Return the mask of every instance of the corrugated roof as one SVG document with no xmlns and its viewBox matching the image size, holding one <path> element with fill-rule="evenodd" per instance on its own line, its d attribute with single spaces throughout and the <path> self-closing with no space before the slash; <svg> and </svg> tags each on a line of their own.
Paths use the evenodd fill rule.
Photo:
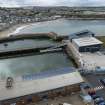
<svg viewBox="0 0 105 105">
<path fill-rule="evenodd" d="M 79 47 L 83 46 L 87 46 L 99 44 L 100 44 L 104 43 L 94 37 L 81 37 L 83 38 L 73 39 L 73 40 Z"/>
<path fill-rule="evenodd" d="M 89 36 L 93 36 L 96 35 L 92 32 L 88 30 L 82 30 L 82 31 L 74 33 L 69 35 L 69 39 L 73 39 L 83 37 Z"/>
<path fill-rule="evenodd" d="M 27 80 L 40 79 L 54 76 L 64 74 L 70 73 L 75 71 L 75 68 L 73 67 L 67 67 L 63 68 L 53 69 L 46 71 L 45 71 L 38 73 L 27 75 L 22 76 L 23 80 Z"/>
<path fill-rule="evenodd" d="M 83 79 L 80 74 L 76 71 L 72 72 L 68 72 L 68 69 L 66 74 L 66 70 L 64 70 L 64 75 L 63 72 L 59 75 L 53 76 L 50 77 L 50 76 L 46 78 L 42 78 L 33 80 L 22 80 L 15 82 L 17 81 L 13 81 L 16 83 L 13 84 L 13 88 L 9 89 L 8 89 L 4 86 L 6 85 L 6 81 L 4 81 L 0 82 L 0 100 L 4 100 L 18 97 L 30 94 L 42 92 L 55 89 L 62 87 L 71 85 L 76 84 L 83 82 Z M 4 93 L 5 91 L 5 95 Z"/>
</svg>

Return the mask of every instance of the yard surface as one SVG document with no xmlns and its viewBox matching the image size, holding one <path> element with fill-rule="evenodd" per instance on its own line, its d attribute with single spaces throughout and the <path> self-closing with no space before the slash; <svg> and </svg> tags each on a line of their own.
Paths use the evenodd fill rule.
<svg viewBox="0 0 105 105">
<path fill-rule="evenodd" d="M 81 59 L 82 59 L 84 64 L 84 68 L 90 70 L 95 70 L 95 69 L 97 66 L 101 67 L 105 67 L 105 51 L 97 51 L 99 52 L 91 53 L 89 52 L 81 53 Z"/>
<path fill-rule="evenodd" d="M 101 79 L 105 79 L 105 74 L 101 75 L 97 75 L 93 74 L 95 75 L 85 75 L 85 77 L 84 77 L 86 81 L 92 85 L 92 87 L 96 87 L 101 86 L 103 85 L 98 81 Z M 105 86 L 104 88 L 99 90 L 96 92 L 98 96 L 100 96 L 104 98 L 105 100 Z"/>
<path fill-rule="evenodd" d="M 79 95 L 79 93 L 77 93 L 75 94 L 63 97 L 58 97 L 52 100 L 52 99 L 45 100 L 34 104 L 29 104 L 32 105 L 59 105 L 61 103 L 67 103 L 73 105 L 85 105 Z"/>
</svg>

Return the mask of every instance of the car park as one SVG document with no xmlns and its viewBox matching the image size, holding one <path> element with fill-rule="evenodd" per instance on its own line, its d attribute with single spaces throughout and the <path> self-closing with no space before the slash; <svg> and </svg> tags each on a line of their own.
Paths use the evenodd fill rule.
<svg viewBox="0 0 105 105">
<path fill-rule="evenodd" d="M 102 103 L 96 104 L 99 105 L 105 105 L 105 102 L 100 102 Z"/>
<path fill-rule="evenodd" d="M 91 96 L 94 102 L 94 105 L 105 105 L 105 101 L 104 101 L 103 97 L 99 96 L 95 94 L 91 95 Z"/>
<path fill-rule="evenodd" d="M 101 97 L 97 97 L 99 98 L 94 99 L 94 103 L 98 105 L 100 103 L 104 102 L 104 99 Z"/>
</svg>

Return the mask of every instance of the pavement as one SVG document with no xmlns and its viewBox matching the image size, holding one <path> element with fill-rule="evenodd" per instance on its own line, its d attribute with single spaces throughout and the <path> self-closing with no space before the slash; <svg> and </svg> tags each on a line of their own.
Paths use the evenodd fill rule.
<svg viewBox="0 0 105 105">
<path fill-rule="evenodd" d="M 81 58 L 84 64 L 85 68 L 89 69 L 92 70 L 90 69 L 94 70 L 96 66 L 105 67 L 105 54 L 104 56 L 103 52 L 99 52 L 91 53 L 87 52 L 85 53 L 81 53 Z M 101 62 L 100 63 L 100 61 L 101 61 Z"/>
</svg>

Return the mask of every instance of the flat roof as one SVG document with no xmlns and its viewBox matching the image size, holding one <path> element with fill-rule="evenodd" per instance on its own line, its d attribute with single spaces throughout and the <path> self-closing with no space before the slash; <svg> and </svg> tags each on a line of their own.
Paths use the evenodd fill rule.
<svg viewBox="0 0 105 105">
<path fill-rule="evenodd" d="M 8 90 L 5 86 L 6 84 L 6 80 L 4 81 L 0 81 L 0 100 L 4 100 L 18 97 L 27 95 L 37 93 L 46 91 L 56 89 L 62 87 L 71 85 L 76 84 L 83 82 L 83 79 L 80 74 L 76 71 L 70 72 L 72 71 L 68 72 L 67 70 L 67 73 L 62 73 L 58 75 L 48 76 L 45 78 L 38 79 L 28 80 L 23 80 L 23 79 L 22 77 L 20 81 L 20 79 L 18 80 L 14 80 L 13 88 L 9 89 Z"/>
<path fill-rule="evenodd" d="M 79 47 L 83 46 L 87 46 L 99 44 L 103 44 L 104 43 L 94 37 L 81 37 L 83 38 L 72 39 Z"/>
<path fill-rule="evenodd" d="M 78 32 L 77 32 L 69 35 L 69 39 L 74 39 L 82 37 L 90 36 L 94 36 L 96 35 L 92 32 L 88 30 L 83 30 Z"/>
<path fill-rule="evenodd" d="M 32 80 L 45 78 L 54 76 L 59 75 L 66 74 L 71 72 L 71 73 L 76 71 L 77 70 L 73 67 L 65 67 L 63 68 L 53 69 L 45 71 L 42 71 L 38 73 L 33 74 L 29 75 L 31 74 L 27 75 L 24 75 L 22 76 L 23 80 Z"/>
</svg>

